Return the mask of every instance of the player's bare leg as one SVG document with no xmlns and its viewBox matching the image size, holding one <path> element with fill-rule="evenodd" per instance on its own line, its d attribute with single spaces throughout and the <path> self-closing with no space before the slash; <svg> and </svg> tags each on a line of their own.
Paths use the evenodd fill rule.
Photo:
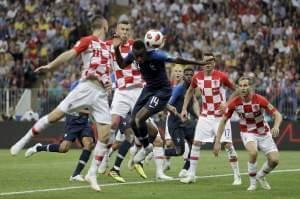
<svg viewBox="0 0 300 199">
<path fill-rule="evenodd" d="M 10 148 L 10 153 L 13 155 L 17 155 L 32 138 L 33 137 L 41 132 L 45 129 L 52 123 L 59 121 L 60 119 L 64 117 L 65 113 L 60 110 L 59 108 L 55 108 L 52 112 L 47 115 L 46 115 L 39 119 L 27 133 L 16 143 Z"/>
<path fill-rule="evenodd" d="M 250 191 L 255 191 L 257 187 L 256 183 L 257 167 L 257 161 L 256 163 L 257 157 L 257 149 L 256 144 L 252 141 L 251 141 L 247 143 L 245 147 L 248 152 L 249 157 L 248 166 L 248 176 L 249 174 L 250 185 L 247 190 Z"/>
<path fill-rule="evenodd" d="M 242 184 L 242 180 L 241 179 L 239 167 L 238 158 L 236 151 L 233 145 L 234 144 L 227 142 L 229 143 L 225 143 L 225 150 L 227 153 L 228 159 L 231 165 L 231 167 L 233 171 L 234 175 L 234 183 L 233 181 L 232 185 L 240 185 Z"/>
</svg>

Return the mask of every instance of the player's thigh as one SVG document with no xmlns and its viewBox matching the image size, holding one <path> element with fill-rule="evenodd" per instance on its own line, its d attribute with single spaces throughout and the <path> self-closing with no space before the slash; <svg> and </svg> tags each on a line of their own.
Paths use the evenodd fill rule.
<svg viewBox="0 0 300 199">
<path fill-rule="evenodd" d="M 111 115 L 107 97 L 106 93 L 103 92 L 105 91 L 98 91 L 98 93 L 95 97 L 92 104 L 91 109 L 90 107 L 91 114 L 93 118 L 97 123 L 102 124 L 111 124 Z"/>
<path fill-rule="evenodd" d="M 170 133 L 170 134 L 172 138 L 173 143 L 177 146 L 181 146 L 184 147 L 184 128 L 175 128 L 171 130 Z"/>
<path fill-rule="evenodd" d="M 69 93 L 63 101 L 59 104 L 57 108 L 63 112 L 65 113 L 69 113 L 76 112 L 83 108 L 89 108 L 92 103 L 94 96 L 94 89 L 86 84 L 84 83 L 80 83 L 76 88 Z"/>
<path fill-rule="evenodd" d="M 131 109 L 131 100 L 129 96 L 122 91 L 117 90 L 114 95 L 113 100 L 111 106 L 111 114 L 114 115 L 118 115 L 122 117 L 123 118 L 125 118 Z"/>
<path fill-rule="evenodd" d="M 266 155 L 267 155 L 272 152 L 278 152 L 278 149 L 270 133 L 268 133 L 268 134 L 259 138 L 258 142 L 258 146 L 261 151 Z"/>
<path fill-rule="evenodd" d="M 186 127 L 184 130 L 184 137 L 187 141 L 188 143 L 192 143 L 195 135 L 195 127 Z"/>
<path fill-rule="evenodd" d="M 141 93 L 135 104 L 135 105 L 132 111 L 132 117 L 136 117 L 135 116 L 139 111 L 140 110 L 146 105 L 148 100 L 152 95 L 154 93 L 150 92 L 147 88 L 144 88 Z"/>
<path fill-rule="evenodd" d="M 200 116 L 197 123 L 195 132 L 194 141 L 207 142 L 213 142 L 214 138 L 214 134 L 212 126 L 213 126 L 213 124 L 212 120 L 206 119 L 208 118 L 202 117 Z"/>
<path fill-rule="evenodd" d="M 164 110 L 170 98 L 171 94 L 167 89 L 164 89 L 154 92 L 153 93 L 149 98 L 145 106 L 150 112 L 151 114 L 152 115 L 161 111 Z"/>
<path fill-rule="evenodd" d="M 252 133 L 241 133 L 241 137 L 245 148 L 248 152 L 250 156 L 255 156 L 257 154 L 258 148 L 258 143 L 256 135 Z"/>
<path fill-rule="evenodd" d="M 230 120 L 228 120 L 225 125 L 224 131 L 221 138 L 221 142 L 224 143 L 232 143 L 232 130 Z M 216 134 L 218 129 L 219 123 L 219 121 L 216 125 L 215 123 L 214 130 L 215 136 Z"/>
</svg>

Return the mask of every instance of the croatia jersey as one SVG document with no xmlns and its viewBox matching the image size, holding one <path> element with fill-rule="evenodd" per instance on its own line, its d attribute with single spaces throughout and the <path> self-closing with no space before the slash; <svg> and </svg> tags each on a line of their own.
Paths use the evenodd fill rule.
<svg viewBox="0 0 300 199">
<path fill-rule="evenodd" d="M 127 67 L 123 69 L 119 67 L 116 61 L 116 59 L 114 49 L 112 44 L 112 40 L 107 40 L 106 43 L 109 49 L 110 53 L 110 58 L 111 66 L 114 72 L 115 82 L 116 88 L 121 89 L 133 87 L 143 87 L 144 82 L 141 75 L 140 71 L 135 63 L 130 63 Z M 132 46 L 134 42 L 134 41 L 129 39 L 127 43 L 120 46 L 120 51 L 123 58 L 127 56 L 130 51 L 132 50 Z"/>
<path fill-rule="evenodd" d="M 90 77 L 96 77 L 98 81 L 102 83 L 106 83 L 110 79 L 109 74 L 109 51 L 105 43 L 102 41 L 97 37 L 93 35 L 89 35 L 91 36 L 84 37 L 79 40 L 75 45 L 73 49 L 78 53 L 76 54 L 80 54 L 83 62 L 83 66 L 82 79 L 86 79 Z"/>
<path fill-rule="evenodd" d="M 240 118 L 240 127 L 241 133 L 251 133 L 264 135 L 271 130 L 268 124 L 264 119 L 263 110 L 266 110 L 269 114 L 273 114 L 276 110 L 273 106 L 268 106 L 269 103 L 267 99 L 262 96 L 257 94 L 253 94 L 250 101 L 248 102 L 243 102 L 241 97 L 239 96 L 236 97 L 231 100 L 228 105 L 225 115 L 229 119 L 235 110 L 236 111 Z"/>
<path fill-rule="evenodd" d="M 225 90 L 223 86 L 233 89 L 235 88 L 234 84 L 231 83 L 228 78 L 226 74 L 222 72 L 217 70 L 213 70 L 210 76 L 205 76 L 205 75 L 204 71 L 200 71 L 196 73 L 193 77 L 192 82 L 192 87 L 194 88 L 198 87 L 200 91 L 202 99 L 201 115 L 205 117 L 210 116 L 216 117 L 220 117 L 222 116 L 222 112 L 220 109 L 220 104 L 227 102 L 226 101 Z"/>
</svg>

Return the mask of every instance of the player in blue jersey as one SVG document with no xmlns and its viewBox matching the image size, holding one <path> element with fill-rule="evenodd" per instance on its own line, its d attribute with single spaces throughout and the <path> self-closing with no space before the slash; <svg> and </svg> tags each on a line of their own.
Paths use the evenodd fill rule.
<svg viewBox="0 0 300 199">
<path fill-rule="evenodd" d="M 151 50 L 147 50 L 144 42 L 140 40 L 136 40 L 133 45 L 132 51 L 124 59 L 122 56 L 119 49 L 119 45 L 121 44 L 121 40 L 116 39 L 113 43 L 117 62 L 120 67 L 123 68 L 134 62 L 138 65 L 141 73 L 146 83 L 146 84 L 133 110 L 131 124 L 133 130 L 136 136 L 142 144 L 144 148 L 138 152 L 133 161 L 138 162 L 142 161 L 152 150 L 152 145 L 149 145 L 148 132 L 146 124 L 146 120 L 153 115 L 163 110 L 166 106 L 171 96 L 172 91 L 166 72 L 165 63 L 175 63 L 185 65 L 190 64 L 197 65 L 201 65 L 204 63 L 195 61 L 182 59 L 183 58 L 174 58 L 169 56 L 166 52 L 157 49 Z"/>
<path fill-rule="evenodd" d="M 82 147 L 82 152 L 79 159 L 78 163 L 71 177 L 70 176 L 70 181 L 85 181 L 80 174 L 84 168 L 89 159 L 91 152 L 94 147 L 94 136 L 93 131 L 89 122 L 89 110 L 81 110 L 80 112 L 73 115 L 66 114 L 65 125 L 65 133 L 62 141 L 58 144 L 51 144 L 43 145 L 40 143 L 38 143 L 28 149 L 25 154 L 25 157 L 29 157 L 38 152 L 44 151 L 48 152 L 67 153 L 69 150 L 72 144 L 76 139 L 80 140 Z M 74 89 L 77 86 L 78 82 L 77 80 L 70 85 L 70 90 Z"/>
<path fill-rule="evenodd" d="M 191 82 L 194 72 L 194 70 L 190 67 L 186 67 L 183 72 L 183 81 L 174 87 L 172 91 L 172 95 L 166 108 L 171 112 L 167 117 L 166 129 L 166 133 L 165 137 L 166 141 L 171 140 L 174 147 L 169 148 L 165 149 L 165 156 L 178 156 L 183 155 L 183 153 L 189 154 L 189 151 L 185 151 L 185 139 L 190 147 L 192 143 L 194 136 L 194 132 L 196 124 L 196 120 L 199 114 L 199 105 L 195 97 L 193 101 L 191 101 L 188 107 L 188 111 L 190 114 L 189 120 L 182 122 L 180 115 L 182 108 L 185 94 Z M 185 163 L 178 177 L 185 177 L 189 168 L 190 164 L 188 157 L 185 157 Z"/>
</svg>

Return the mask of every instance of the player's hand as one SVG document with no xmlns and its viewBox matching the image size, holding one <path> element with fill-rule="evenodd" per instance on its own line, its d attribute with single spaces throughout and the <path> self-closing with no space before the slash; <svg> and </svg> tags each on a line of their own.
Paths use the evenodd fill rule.
<svg viewBox="0 0 300 199">
<path fill-rule="evenodd" d="M 221 103 L 219 107 L 221 112 L 221 113 L 225 113 L 226 107 L 228 105 Z"/>
<path fill-rule="evenodd" d="M 181 113 L 181 119 L 184 123 L 188 118 L 187 117 L 188 113 L 187 115 L 187 110 L 185 109 L 183 109 Z"/>
<path fill-rule="evenodd" d="M 217 142 L 215 142 L 213 149 L 213 153 L 215 156 L 216 157 L 217 157 L 221 149 L 221 143 Z"/>
<path fill-rule="evenodd" d="M 274 128 L 271 129 L 271 133 L 273 137 L 277 137 L 279 134 L 279 128 L 272 127 Z"/>
<path fill-rule="evenodd" d="M 46 66 L 41 66 L 35 69 L 34 72 L 37 73 L 41 73 L 50 71 L 51 69 L 49 65 L 44 65 Z"/>
<path fill-rule="evenodd" d="M 113 37 L 113 43 L 112 43 L 114 47 L 116 47 L 120 45 L 121 45 L 122 41 L 120 37 L 121 36 L 115 35 Z"/>
</svg>

